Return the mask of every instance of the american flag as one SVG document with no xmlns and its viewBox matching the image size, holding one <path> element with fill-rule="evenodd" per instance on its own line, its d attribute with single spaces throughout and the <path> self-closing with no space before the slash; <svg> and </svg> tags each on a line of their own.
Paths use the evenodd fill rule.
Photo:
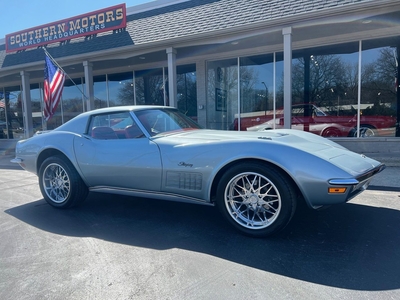
<svg viewBox="0 0 400 300">
<path fill-rule="evenodd" d="M 65 80 L 65 73 L 59 68 L 55 66 L 50 58 L 46 54 L 45 60 L 44 83 L 44 117 L 47 122 L 54 114 L 60 101 Z"/>
</svg>

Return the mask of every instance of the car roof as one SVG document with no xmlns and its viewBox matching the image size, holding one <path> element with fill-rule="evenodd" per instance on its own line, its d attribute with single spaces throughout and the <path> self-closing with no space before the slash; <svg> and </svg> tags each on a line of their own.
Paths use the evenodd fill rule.
<svg viewBox="0 0 400 300">
<path fill-rule="evenodd" d="M 88 120 L 92 115 L 98 114 L 117 113 L 115 112 L 138 111 L 144 110 L 161 109 L 176 110 L 176 108 L 168 106 L 143 105 L 142 105 L 133 105 L 129 106 L 119 106 L 103 108 L 93 110 L 82 113 L 65 123 L 56 128 L 55 131 L 68 131 L 77 133 L 81 133 L 85 132 Z"/>
<path fill-rule="evenodd" d="M 103 108 L 92 110 L 84 113 L 82 114 L 88 115 L 106 113 L 112 113 L 122 111 L 135 111 L 153 109 L 175 109 L 174 107 L 166 106 L 145 105 L 132 105 L 128 106 L 118 106 Z"/>
</svg>

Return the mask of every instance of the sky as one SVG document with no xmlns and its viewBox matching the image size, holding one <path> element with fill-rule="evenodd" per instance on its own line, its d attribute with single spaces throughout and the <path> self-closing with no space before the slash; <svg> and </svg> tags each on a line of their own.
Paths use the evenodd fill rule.
<svg viewBox="0 0 400 300">
<path fill-rule="evenodd" d="M 70 0 L 66 1 L 48 0 L 0 0 L 0 39 L 4 39 L 6 35 L 12 33 L 23 30 L 68 18 L 116 5 L 126 3 L 126 8 L 141 4 L 151 2 L 156 0 L 81 0 Z"/>
</svg>

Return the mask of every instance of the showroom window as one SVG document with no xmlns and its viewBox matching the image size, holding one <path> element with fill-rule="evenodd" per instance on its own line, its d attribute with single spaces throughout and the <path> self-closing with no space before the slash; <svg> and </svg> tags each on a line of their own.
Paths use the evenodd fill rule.
<svg viewBox="0 0 400 300">
<path fill-rule="evenodd" d="M 275 54 L 263 55 L 207 62 L 207 128 L 231 130 L 256 130 L 255 126 L 274 119 L 274 107 L 283 107 L 283 93 L 277 94 L 277 87 L 282 86 L 283 71 L 282 54 Z"/>
<path fill-rule="evenodd" d="M 127 72 L 125 73 L 110 74 L 107 76 L 108 82 L 108 96 L 109 106 L 133 105 L 134 105 L 134 93 L 133 76 L 133 72 Z"/>
<path fill-rule="evenodd" d="M 396 113 L 395 107 L 396 99 L 395 77 L 396 69 L 396 48 L 381 46 L 386 44 L 386 40 L 363 42 L 361 53 L 359 42 L 295 51 L 293 57 L 293 89 L 292 93 L 293 109 L 303 105 L 304 109 L 302 115 L 292 116 L 292 127 L 328 137 L 378 137 L 395 135 Z M 319 115 L 312 114 L 316 108 L 324 113 Z M 358 64 L 361 57 L 361 65 Z"/>
<path fill-rule="evenodd" d="M 93 77 L 94 87 L 94 108 L 97 109 L 101 108 L 108 107 L 108 101 L 107 80 L 107 76 L 105 75 L 98 75 L 100 76 L 95 76 Z"/>
<path fill-rule="evenodd" d="M 39 131 L 43 130 L 43 112 L 42 114 L 43 108 L 42 103 L 43 99 L 42 95 L 42 89 L 40 88 L 40 84 L 36 83 L 38 84 L 31 84 L 30 87 L 31 105 L 32 113 L 33 131 L 35 134 L 38 130 Z"/>
<path fill-rule="evenodd" d="M 396 135 L 396 127 L 398 100 L 398 50 L 396 40 L 384 39 L 369 41 L 357 42 L 293 51 L 292 70 L 292 129 L 303 130 L 326 137 L 384 137 Z M 207 127 L 217 129 L 250 130 L 265 130 L 285 127 L 283 116 L 283 64 L 282 53 L 271 54 L 207 62 Z"/>
<path fill-rule="evenodd" d="M 22 100 L 22 96 L 20 86 L 16 86 L 12 87 L 8 87 L 0 89 L 0 139 L 20 139 L 24 137 L 23 120 Z"/>
<path fill-rule="evenodd" d="M 169 106 L 169 101 L 168 97 L 169 93 L 168 80 L 168 68 L 161 68 L 159 69 L 152 69 L 137 71 L 135 71 L 135 84 L 136 104 L 141 105 L 165 105 Z M 197 119 L 197 111 L 196 68 L 194 64 L 177 66 L 177 107 L 181 112 L 195 120 Z"/>
<path fill-rule="evenodd" d="M 85 103 L 86 101 L 83 93 L 84 89 L 82 82 L 82 78 L 77 78 L 72 80 L 68 79 L 65 82 L 62 96 L 62 100 L 60 106 L 62 103 L 63 115 L 63 121 L 64 123 L 68 121 L 84 111 L 85 109 Z"/>
<path fill-rule="evenodd" d="M 212 129 L 220 129 L 227 130 L 232 128 L 235 116 L 237 116 L 238 110 L 238 59 L 228 59 L 226 60 L 208 62 L 207 67 L 207 123 L 206 127 Z"/>
<path fill-rule="evenodd" d="M 361 100 L 360 135 L 371 136 L 396 136 L 396 130 L 395 125 L 398 113 L 397 110 L 399 106 L 397 93 L 399 93 L 398 86 L 398 58 L 399 54 L 398 39 L 381 39 L 383 40 L 364 41 L 362 45 L 362 67 L 361 90 Z"/>
<path fill-rule="evenodd" d="M 183 113 L 191 118 L 196 121 L 197 119 L 197 91 L 196 87 L 197 83 L 196 72 L 196 65 L 194 64 L 187 65 L 177 66 L 177 108 Z"/>
<path fill-rule="evenodd" d="M 168 105 L 168 84 L 166 76 L 167 72 L 166 68 L 159 68 L 157 69 L 151 69 L 139 71 L 135 71 L 135 84 L 136 100 L 136 104 L 141 105 Z"/>
</svg>

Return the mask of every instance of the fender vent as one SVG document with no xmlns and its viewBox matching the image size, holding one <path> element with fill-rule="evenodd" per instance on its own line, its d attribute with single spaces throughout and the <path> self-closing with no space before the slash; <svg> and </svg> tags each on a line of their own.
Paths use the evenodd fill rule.
<svg viewBox="0 0 400 300">
<path fill-rule="evenodd" d="M 166 185 L 166 187 L 171 188 L 189 190 L 201 190 L 202 188 L 202 175 L 199 173 L 177 172 L 167 172 Z"/>
</svg>

